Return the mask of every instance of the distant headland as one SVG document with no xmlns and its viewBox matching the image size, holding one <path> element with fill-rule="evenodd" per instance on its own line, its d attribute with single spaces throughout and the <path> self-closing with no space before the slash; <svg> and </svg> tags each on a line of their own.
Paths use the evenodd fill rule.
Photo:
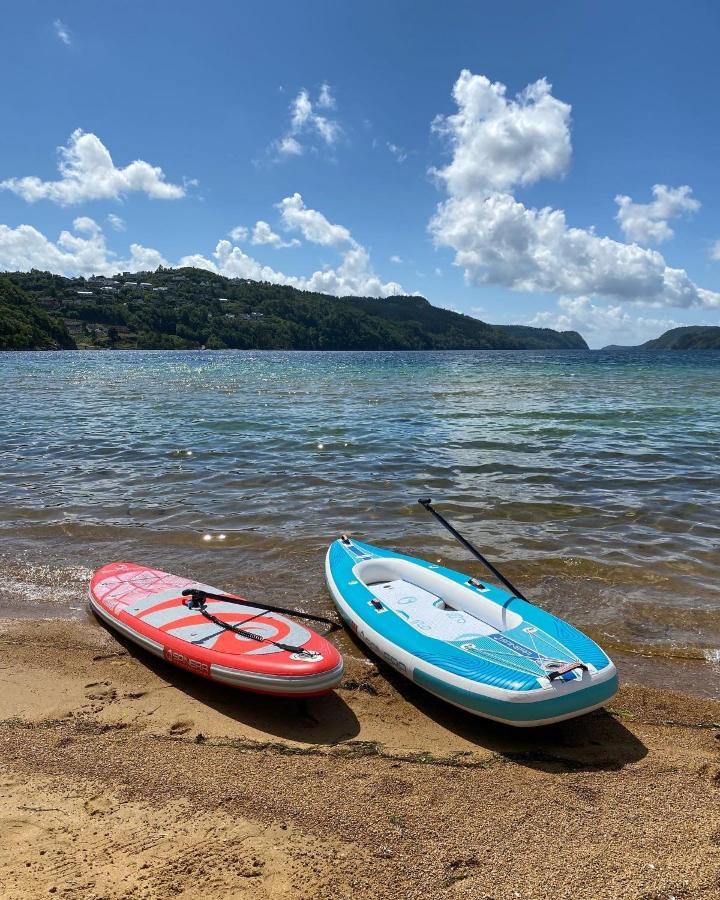
<svg viewBox="0 0 720 900">
<path fill-rule="evenodd" d="M 613 345 L 603 348 L 605 350 L 712 350 L 720 349 L 720 326 L 686 326 L 675 328 L 667 331 L 657 338 L 635 346 Z"/>
</svg>

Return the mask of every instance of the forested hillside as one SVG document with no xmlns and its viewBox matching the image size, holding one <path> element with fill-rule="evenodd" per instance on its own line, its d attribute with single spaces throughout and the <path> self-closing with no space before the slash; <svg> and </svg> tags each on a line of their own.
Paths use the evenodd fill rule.
<svg viewBox="0 0 720 900">
<path fill-rule="evenodd" d="M 6 277 L 24 293 L 24 300 L 14 305 L 28 316 L 46 324 L 33 344 L 31 333 L 14 323 L 10 330 L 25 337 L 5 349 L 54 346 L 45 333 L 53 325 L 56 346 L 156 349 L 208 348 L 334 350 L 406 350 L 588 348 L 578 332 L 562 332 L 518 326 L 492 326 L 475 318 L 433 306 L 423 297 L 399 296 L 380 299 L 361 297 L 335 297 L 280 285 L 219 276 L 202 269 L 159 269 L 155 272 L 124 273 L 111 278 L 66 278 L 45 272 L 9 273 Z"/>
<path fill-rule="evenodd" d="M 74 349 L 75 344 L 61 319 L 46 312 L 37 305 L 31 297 L 6 278 L 0 276 L 0 350 L 53 349 Z"/>
<path fill-rule="evenodd" d="M 720 326 L 687 326 L 672 329 L 666 332 L 656 339 L 647 342 L 641 346 L 645 349 L 677 349 L 681 350 L 702 349 L 720 349 Z"/>
</svg>

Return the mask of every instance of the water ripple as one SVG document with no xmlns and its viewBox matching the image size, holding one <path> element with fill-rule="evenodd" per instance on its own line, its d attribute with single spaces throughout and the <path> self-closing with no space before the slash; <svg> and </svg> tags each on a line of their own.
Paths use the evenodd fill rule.
<svg viewBox="0 0 720 900">
<path fill-rule="evenodd" d="M 281 602 L 300 596 L 307 605 L 328 605 L 321 581 L 323 547 L 341 531 L 469 568 L 460 551 L 414 503 L 418 495 L 435 495 L 448 515 L 500 560 L 537 600 L 618 646 L 711 655 L 720 644 L 717 588 L 720 505 L 717 452 L 720 441 L 720 353 L 272 353 L 218 352 L 0 354 L 0 491 L 2 496 L 0 573 L 14 585 L 46 585 L 49 609 L 77 607 L 78 572 L 120 556 L 161 566 Z"/>
</svg>

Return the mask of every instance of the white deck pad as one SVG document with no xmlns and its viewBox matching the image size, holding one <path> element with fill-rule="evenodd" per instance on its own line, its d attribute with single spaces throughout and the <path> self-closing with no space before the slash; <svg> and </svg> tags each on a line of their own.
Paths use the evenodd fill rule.
<svg viewBox="0 0 720 900">
<path fill-rule="evenodd" d="M 441 598 L 403 579 L 388 581 L 368 585 L 369 590 L 388 608 L 406 620 L 417 631 L 440 640 L 451 642 L 470 641 L 474 638 L 496 634 L 496 630 L 481 620 L 464 611 L 446 607 Z"/>
</svg>

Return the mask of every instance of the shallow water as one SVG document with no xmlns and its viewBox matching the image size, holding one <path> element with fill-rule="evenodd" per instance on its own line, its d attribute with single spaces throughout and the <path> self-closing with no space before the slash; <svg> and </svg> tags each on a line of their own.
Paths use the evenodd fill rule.
<svg viewBox="0 0 720 900">
<path fill-rule="evenodd" d="M 0 615 L 83 616 L 87 580 L 94 567 L 113 559 L 131 559 L 240 591 L 251 598 L 328 610 L 322 567 L 325 545 L 342 532 L 475 572 L 478 568 L 415 501 L 431 495 L 441 510 L 495 559 L 531 598 L 591 633 L 622 665 L 622 672 L 634 679 L 720 697 L 720 476 L 720 352 L 480 352 L 424 353 L 130 352 L 0 354 Z"/>
</svg>

